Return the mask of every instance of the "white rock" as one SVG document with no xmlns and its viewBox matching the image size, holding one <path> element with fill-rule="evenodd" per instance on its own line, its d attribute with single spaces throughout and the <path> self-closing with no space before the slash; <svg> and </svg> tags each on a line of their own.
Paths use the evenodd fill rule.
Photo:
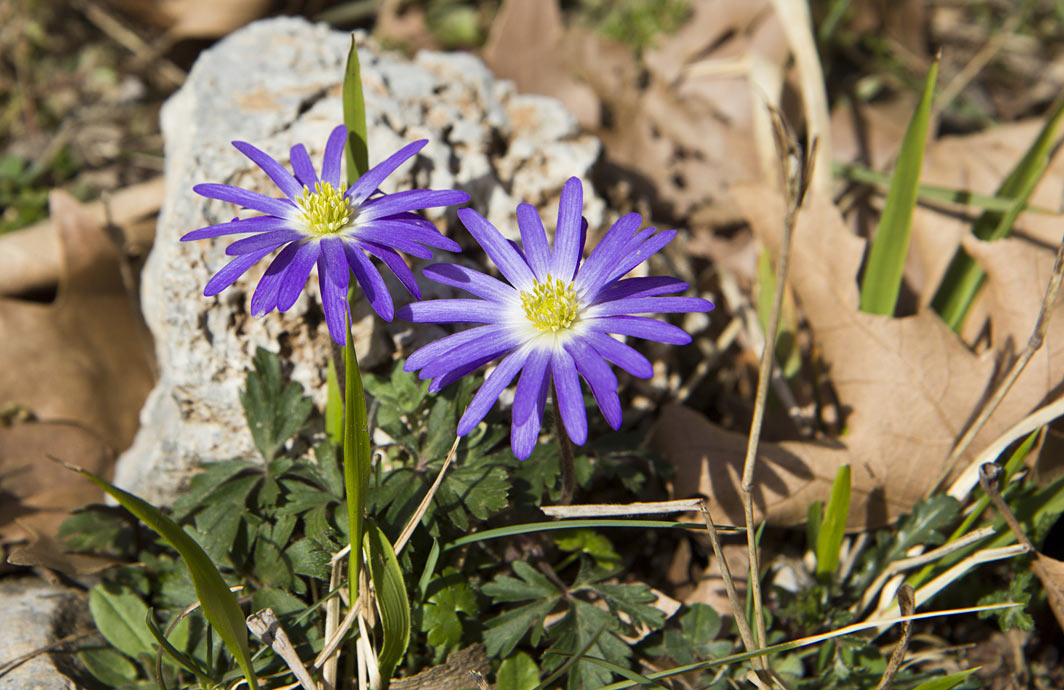
<svg viewBox="0 0 1064 690">
<path fill-rule="evenodd" d="M 36 651 L 65 637 L 89 628 L 89 616 L 84 597 L 77 590 L 47 583 L 37 578 L 8 578 L 0 582 L 0 608 L 4 613 L 4 624 L 0 628 L 0 665 Z M 38 654 L 0 676 L 0 690 L 72 690 L 79 685 L 60 671 L 69 669 L 71 663 L 57 665 L 56 660 L 70 659 L 68 652 Z"/>
<path fill-rule="evenodd" d="M 315 277 L 292 309 L 256 320 L 249 316 L 248 303 L 266 261 L 216 298 L 202 297 L 204 283 L 226 262 L 227 238 L 182 244 L 177 239 L 187 231 L 233 218 L 234 206 L 194 195 L 192 186 L 204 182 L 226 182 L 276 195 L 272 182 L 229 144 L 233 139 L 248 141 L 285 163 L 292 145 L 304 142 L 317 166 L 329 131 L 342 120 L 341 81 L 350 37 L 294 17 L 260 21 L 234 33 L 201 55 L 181 90 L 168 101 L 161 114 L 166 153 L 167 194 L 154 245 L 143 274 L 142 305 L 156 344 L 160 379 L 141 412 L 142 427 L 132 447 L 119 459 L 115 482 L 152 502 L 168 505 L 199 462 L 256 457 L 237 394 L 258 345 L 278 353 L 321 406 L 324 400 L 324 373 L 331 346 L 319 304 Z M 511 83 L 497 81 L 480 60 L 472 55 L 422 52 L 413 61 L 375 51 L 362 37 L 359 50 L 367 112 L 371 163 L 376 163 L 409 141 L 428 137 L 430 144 L 381 186 L 387 192 L 414 187 L 455 188 L 469 192 L 472 205 L 511 238 L 518 237 L 515 209 L 520 200 L 542 207 L 546 227 L 553 229 L 561 186 L 572 175 L 584 180 L 585 212 L 594 231 L 603 223 L 603 205 L 586 178 L 601 149 L 596 138 L 578 135 L 574 119 L 555 100 L 517 95 Z M 394 335 L 405 346 L 425 340 L 403 323 L 386 325 L 362 302 L 357 303 L 356 346 L 364 368 L 381 363 L 391 357 Z M 455 225 L 455 210 L 434 209 L 425 214 L 469 249 L 475 247 L 465 230 Z M 392 293 L 399 305 L 410 297 L 391 279 Z M 479 260 L 479 253 L 468 252 L 464 259 Z"/>
</svg>

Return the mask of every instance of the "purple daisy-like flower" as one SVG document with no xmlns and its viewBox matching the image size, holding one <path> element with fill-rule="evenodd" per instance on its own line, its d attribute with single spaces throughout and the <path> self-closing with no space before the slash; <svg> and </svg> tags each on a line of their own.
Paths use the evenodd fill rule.
<svg viewBox="0 0 1064 690">
<path fill-rule="evenodd" d="M 622 277 L 670 242 L 677 231 L 639 230 L 642 217 L 632 212 L 617 221 L 584 261 L 582 257 L 586 226 L 582 220 L 582 188 L 579 179 L 570 177 L 562 191 L 554 245 L 551 249 L 537 210 L 524 202 L 516 210 L 524 250 L 504 238 L 485 218 L 470 208 L 458 211 L 459 218 L 485 250 L 508 283 L 455 264 L 436 264 L 423 269 L 427 278 L 464 290 L 481 299 L 448 299 L 417 302 L 398 308 L 397 316 L 414 322 L 484 324 L 440 339 L 417 350 L 408 359 L 404 368 L 432 381 L 430 391 L 436 391 L 494 359 L 503 358 L 472 399 L 457 427 L 459 436 L 473 430 L 520 371 L 512 412 L 511 446 L 516 457 L 526 459 L 537 441 L 550 383 L 568 436 L 579 445 L 587 439 L 587 418 L 579 379 L 584 378 L 610 427 L 619 428 L 622 416 L 617 380 L 609 362 L 642 379 L 653 376 L 652 364 L 640 353 L 609 334 L 616 334 L 675 344 L 687 344 L 692 338 L 679 327 L 638 314 L 706 312 L 714 307 L 705 299 L 667 295 L 687 289 L 687 283 L 671 277 Z"/>
<path fill-rule="evenodd" d="M 416 280 L 399 251 L 421 258 L 433 258 L 427 246 L 460 252 L 459 244 L 441 235 L 433 223 L 415 214 L 416 210 L 468 202 L 468 194 L 454 190 L 409 190 L 386 195 L 377 189 L 386 177 L 425 146 L 427 139 L 410 143 L 364 174 L 344 192 L 340 177 L 347 130 L 343 125 L 334 128 L 326 144 L 320 178 L 315 170 L 305 147 L 301 143 L 291 148 L 292 173 L 273 158 L 247 142 L 235 141 L 232 145 L 262 169 L 285 196 L 279 199 L 226 184 L 198 184 L 192 189 L 202 196 L 232 203 L 266 214 L 198 229 L 181 237 L 182 242 L 245 233 L 252 235 L 229 244 L 225 253 L 235 257 L 208 281 L 203 294 L 212 297 L 231 285 L 253 265 L 279 248 L 251 298 L 251 312 L 259 318 L 275 308 L 282 312 L 290 308 L 302 291 L 313 267 L 317 264 L 319 288 L 326 321 L 332 338 L 341 345 L 346 342 L 347 289 L 352 271 L 374 311 L 389 322 L 395 313 L 392 300 L 379 270 L 366 254 L 373 256 L 390 269 L 413 296 L 421 298 Z"/>
</svg>

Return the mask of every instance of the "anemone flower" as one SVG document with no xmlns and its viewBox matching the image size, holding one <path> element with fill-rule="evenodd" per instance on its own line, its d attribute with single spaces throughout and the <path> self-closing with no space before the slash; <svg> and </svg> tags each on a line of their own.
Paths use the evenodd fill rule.
<svg viewBox="0 0 1064 690">
<path fill-rule="evenodd" d="M 317 264 L 319 288 L 327 325 L 332 338 L 342 346 L 346 341 L 347 292 L 352 272 L 374 311 L 389 322 L 395 313 L 392 300 L 380 272 L 366 254 L 370 254 L 389 268 L 413 296 L 421 298 L 414 275 L 398 252 L 432 259 L 431 247 L 460 252 L 460 245 L 442 235 L 431 222 L 415 214 L 416 210 L 468 202 L 467 193 L 453 190 L 409 190 L 386 195 L 377 190 L 385 178 L 424 147 L 428 140 L 413 141 L 368 171 L 345 190 L 340 178 L 347 129 L 341 124 L 332 131 L 326 144 L 320 178 L 315 170 L 305 147 L 300 143 L 291 149 L 292 174 L 272 157 L 248 143 L 236 140 L 233 145 L 267 174 L 285 196 L 277 198 L 225 184 L 198 184 L 192 189 L 202 196 L 228 202 L 265 214 L 198 229 L 181 237 L 182 242 L 245 233 L 252 235 L 231 243 L 225 253 L 235 258 L 220 269 L 207 283 L 203 295 L 212 297 L 228 287 L 260 260 L 279 249 L 251 297 L 251 312 L 259 318 L 275 308 L 283 312 L 291 307 L 302 291 L 313 267 Z"/>
<path fill-rule="evenodd" d="M 520 460 L 530 456 L 539 434 L 548 391 L 553 379 L 554 399 L 568 437 L 581 446 L 587 439 L 587 419 L 579 377 L 585 380 L 606 420 L 614 430 L 620 427 L 622 416 L 617 380 L 609 362 L 640 378 L 653 376 L 652 364 L 637 350 L 609 335 L 616 334 L 675 344 L 687 344 L 692 338 L 679 327 L 638 314 L 705 312 L 714 306 L 705 299 L 667 295 L 685 290 L 688 284 L 672 277 L 623 277 L 670 242 L 677 231 L 639 230 L 642 218 L 633 212 L 618 220 L 583 261 L 585 231 L 582 219 L 582 187 L 578 178 L 569 178 L 562 191 L 554 243 L 552 249 L 537 211 L 530 204 L 521 203 L 516 210 L 523 250 L 507 240 L 484 217 L 470 209 L 461 209 L 457 216 L 490 257 L 506 282 L 456 264 L 435 264 L 424 269 L 424 276 L 440 283 L 462 289 L 480 299 L 448 299 L 417 302 L 398 308 L 397 316 L 414 322 L 483 324 L 427 344 L 409 356 L 404 368 L 432 381 L 430 390 L 436 391 L 494 359 L 502 359 L 477 392 L 459 422 L 458 435 L 466 435 L 481 420 L 520 371 L 512 411 L 511 447 Z"/>
</svg>

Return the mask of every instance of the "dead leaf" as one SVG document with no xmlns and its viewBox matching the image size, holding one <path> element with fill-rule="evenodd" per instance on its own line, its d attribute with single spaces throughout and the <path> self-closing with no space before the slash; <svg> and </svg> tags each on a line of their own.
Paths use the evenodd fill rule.
<svg viewBox="0 0 1064 690">
<path fill-rule="evenodd" d="M 62 573 L 73 578 L 94 574 L 122 562 L 114 558 L 89 554 L 68 553 L 64 546 L 56 539 L 46 534 L 40 534 L 29 524 L 19 521 L 19 526 L 28 534 L 29 540 L 27 544 L 13 548 L 7 559 L 9 564 L 27 566 L 37 566 Z"/>
<path fill-rule="evenodd" d="M 1041 581 L 1051 608 L 1061 629 L 1064 630 L 1064 562 L 1038 553 L 1032 564 L 1032 568 Z"/>
<path fill-rule="evenodd" d="M 50 515 L 48 524 L 33 522 L 32 527 L 43 535 L 50 535 L 69 509 L 79 507 L 99 498 L 99 491 L 47 459 L 49 454 L 83 466 L 99 474 L 108 475 L 117 452 L 128 447 L 137 428 L 140 408 L 152 384 L 150 369 L 150 338 L 121 277 L 116 250 L 88 210 L 64 192 L 52 192 L 50 213 L 63 249 L 63 270 L 55 303 L 43 304 L 0 298 L 0 331 L 9 337 L 0 340 L 0 408 L 19 407 L 38 420 L 0 428 L 0 485 L 5 496 L 0 513 L 0 538 L 12 539 L 18 532 L 11 522 L 15 517 Z"/>
<path fill-rule="evenodd" d="M 853 495 L 848 523 L 852 528 L 878 526 L 904 512 L 933 489 L 945 468 L 943 463 L 999 372 L 993 356 L 977 356 L 929 310 L 905 318 L 890 318 L 858 312 L 857 276 L 866 243 L 849 232 L 831 201 L 813 194 L 800 213 L 793 240 L 790 281 L 846 414 L 844 435 L 828 444 L 804 442 L 762 443 L 754 503 L 760 515 L 777 524 L 795 524 L 804 521 L 806 509 L 812 500 L 826 500 L 835 474 L 843 462 L 852 466 Z M 730 520 L 741 520 L 738 486 L 745 450 L 745 436 L 721 430 L 688 412 L 680 416 L 674 411 L 664 417 L 655 439 L 659 448 L 677 464 L 677 486 L 696 486 L 722 508 Z M 1055 384 L 1043 375 L 1026 374 L 979 434 L 962 461 L 968 461 L 1003 430 L 1024 415 Z M 733 191 L 756 233 L 772 250 L 779 242 L 783 205 L 777 193 L 760 187 L 737 187 Z M 987 284 L 1003 281 L 996 275 Z"/>
<path fill-rule="evenodd" d="M 142 20 L 168 30 L 169 35 L 174 39 L 193 38 L 219 38 L 265 15 L 270 6 L 270 0 L 108 0 L 109 4 L 118 7 Z"/>
</svg>

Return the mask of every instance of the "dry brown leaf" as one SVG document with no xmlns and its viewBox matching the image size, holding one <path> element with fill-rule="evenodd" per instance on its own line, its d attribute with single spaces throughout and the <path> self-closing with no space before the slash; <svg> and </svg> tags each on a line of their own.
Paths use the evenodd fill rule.
<svg viewBox="0 0 1064 690">
<path fill-rule="evenodd" d="M 113 558 L 88 554 L 69 553 L 57 539 L 49 535 L 56 531 L 49 525 L 44 534 L 40 533 L 30 524 L 20 520 L 18 524 L 28 536 L 29 540 L 27 544 L 13 548 L 7 560 L 9 564 L 27 566 L 37 566 L 60 572 L 73 578 L 96 573 L 122 562 Z"/>
<path fill-rule="evenodd" d="M 100 498 L 96 487 L 46 459 L 49 454 L 80 465 L 100 474 L 109 474 L 115 455 L 130 444 L 137 427 L 139 410 L 151 386 L 149 337 L 121 278 L 116 250 L 90 212 L 65 192 L 52 192 L 51 215 L 63 248 L 64 268 L 55 302 L 50 305 L 0 298 L 0 331 L 7 335 L 0 344 L 0 409 L 16 406 L 41 422 L 27 422 L 0 428 L 0 483 L 6 496 L 0 511 L 0 538 L 12 538 L 20 532 L 11 520 L 34 515 L 45 522 L 30 522 L 41 535 L 51 535 L 67 511 Z"/>
<path fill-rule="evenodd" d="M 1041 581 L 1051 608 L 1061 629 L 1064 630 L 1064 562 L 1038 553 L 1031 566 Z"/>
<path fill-rule="evenodd" d="M 846 433 L 831 446 L 822 443 L 792 442 L 762 445 L 755 504 L 761 515 L 776 523 L 793 524 L 803 521 L 810 501 L 827 499 L 832 480 L 843 462 L 852 466 L 853 496 L 849 521 L 851 527 L 876 526 L 899 515 L 931 491 L 945 469 L 943 462 L 991 385 L 998 367 L 992 356 L 976 356 L 932 313 L 924 310 L 911 317 L 891 318 L 858 312 L 857 276 L 866 243 L 849 232 L 831 201 L 813 195 L 802 210 L 794 233 L 790 281 L 846 413 Z M 689 412 L 664 417 L 655 442 L 677 465 L 677 486 L 695 486 L 719 504 L 730 520 L 741 520 L 738 486 L 745 450 L 745 436 L 723 431 Z M 966 461 L 1047 394 L 1054 383 L 1045 371 L 1034 370 L 1023 376 L 964 456 Z M 733 192 L 758 237 L 773 249 L 778 243 L 784 204 L 776 193 L 759 187 L 736 187 Z M 987 282 L 1007 292 L 1014 288 L 997 271 Z M 1045 285 L 1028 298 L 1037 305 Z M 1029 327 L 1026 320 L 1012 328 Z"/>
<path fill-rule="evenodd" d="M 108 0 L 109 4 L 116 6 L 136 16 L 142 20 L 168 30 L 169 35 L 176 39 L 187 38 L 215 38 L 223 36 L 265 15 L 271 4 L 269 0 Z"/>
</svg>

